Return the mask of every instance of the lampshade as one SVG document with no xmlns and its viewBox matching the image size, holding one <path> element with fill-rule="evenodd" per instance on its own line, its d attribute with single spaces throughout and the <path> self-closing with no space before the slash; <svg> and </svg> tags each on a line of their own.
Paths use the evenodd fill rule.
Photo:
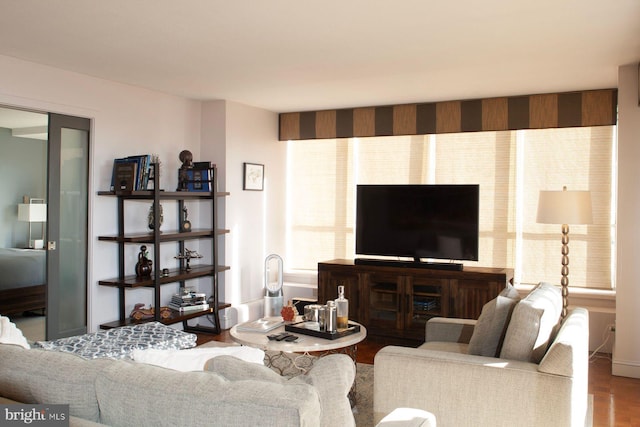
<svg viewBox="0 0 640 427">
<path fill-rule="evenodd" d="M 592 213 L 591 196 L 589 191 L 567 191 L 566 187 L 561 191 L 540 191 L 537 216 L 537 223 L 556 224 L 588 224 L 592 223 Z"/>
<path fill-rule="evenodd" d="M 47 209 L 47 205 L 43 203 L 36 203 L 32 204 L 18 204 L 18 220 L 26 222 L 46 222 Z"/>
</svg>

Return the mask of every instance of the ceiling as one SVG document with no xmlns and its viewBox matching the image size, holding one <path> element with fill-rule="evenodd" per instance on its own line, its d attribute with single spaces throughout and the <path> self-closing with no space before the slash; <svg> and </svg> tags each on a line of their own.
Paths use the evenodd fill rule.
<svg viewBox="0 0 640 427">
<path fill-rule="evenodd" d="M 12 136 L 33 139 L 48 140 L 48 115 L 40 113 L 0 107 L 0 128 L 6 128 L 12 130 Z"/>
<path fill-rule="evenodd" d="M 449 100 L 617 87 L 618 66 L 640 61 L 640 0 L 445 0 L 329 0 L 317 1 L 283 0 L 254 1 L 246 0 L 120 0 L 98 1 L 76 0 L 0 0 L 0 54 L 114 81 L 199 100 L 225 99 L 278 112 Z"/>
</svg>

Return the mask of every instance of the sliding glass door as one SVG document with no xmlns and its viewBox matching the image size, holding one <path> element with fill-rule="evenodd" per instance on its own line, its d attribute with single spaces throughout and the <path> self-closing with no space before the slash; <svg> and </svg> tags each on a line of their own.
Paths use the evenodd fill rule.
<svg viewBox="0 0 640 427">
<path fill-rule="evenodd" d="M 88 234 L 88 195 L 90 119 L 53 114 L 49 114 L 49 126 L 47 214 L 48 220 L 46 250 L 47 248 L 47 319 L 46 336 L 48 340 L 86 333 L 87 329 L 87 262 Z"/>
</svg>

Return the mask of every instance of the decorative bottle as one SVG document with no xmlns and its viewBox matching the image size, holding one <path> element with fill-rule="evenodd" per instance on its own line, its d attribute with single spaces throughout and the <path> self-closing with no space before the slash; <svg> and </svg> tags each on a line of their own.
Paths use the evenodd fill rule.
<svg viewBox="0 0 640 427">
<path fill-rule="evenodd" d="M 138 255 L 138 261 L 135 267 L 135 272 L 137 277 L 150 277 L 152 272 L 152 261 L 148 259 L 148 255 L 147 248 L 144 244 L 140 248 L 140 252 Z"/>
<path fill-rule="evenodd" d="M 338 286 L 338 297 L 335 301 L 337 314 L 337 330 L 343 330 L 348 328 L 348 311 L 349 307 L 348 304 L 348 300 L 344 296 L 344 286 L 340 285 L 342 286 Z"/>
</svg>

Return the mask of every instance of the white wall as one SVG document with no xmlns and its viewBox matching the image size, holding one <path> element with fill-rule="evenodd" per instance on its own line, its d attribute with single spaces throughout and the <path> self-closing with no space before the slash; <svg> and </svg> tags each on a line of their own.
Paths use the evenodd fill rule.
<svg viewBox="0 0 640 427">
<path fill-rule="evenodd" d="M 99 323 L 117 320 L 117 289 L 97 286 L 97 280 L 112 278 L 117 275 L 117 246 L 111 243 L 97 241 L 97 236 L 116 233 L 116 202 L 114 198 L 97 196 L 95 192 L 109 188 L 113 158 L 144 153 L 157 153 L 162 161 L 162 186 L 171 190 L 177 181 L 178 153 L 184 148 L 192 150 L 197 158 L 200 148 L 201 103 L 129 86 L 111 82 L 7 57 L 0 56 L 0 67 L 2 74 L 0 81 L 0 104 L 38 110 L 91 118 L 93 122 L 91 147 L 90 206 L 89 269 L 89 330 L 97 330 Z M 131 229 L 144 229 L 149 203 L 141 204 L 127 212 Z M 127 305 L 130 309 L 136 302 L 151 303 L 151 292 L 147 290 L 127 292 Z M 132 274 L 137 256 L 137 248 L 131 247 L 127 254 Z M 175 262 L 172 253 L 167 253 L 159 263 Z M 169 221 L 174 214 L 171 209 L 165 209 L 165 221 Z"/>
<path fill-rule="evenodd" d="M 222 163 L 226 181 L 220 181 L 221 190 L 230 192 L 230 196 L 225 198 L 223 225 L 231 232 L 224 237 L 224 263 L 232 268 L 224 274 L 224 287 L 221 291 L 221 300 L 232 304 L 233 308 L 226 310 L 222 315 L 223 326 L 228 327 L 236 323 L 262 316 L 262 298 L 264 294 L 264 259 L 271 253 L 284 254 L 285 185 L 286 171 L 286 144 L 278 141 L 278 118 L 276 113 L 228 101 L 212 101 L 203 104 L 203 155 L 210 154 L 218 164 Z M 264 191 L 243 191 L 243 166 L 244 162 L 262 164 L 265 168 Z M 224 150 L 217 142 L 224 141 Z"/>
<path fill-rule="evenodd" d="M 27 247 L 29 243 L 29 223 L 18 221 L 18 204 L 23 202 L 23 196 L 46 199 L 46 161 L 47 153 L 46 141 L 37 139 L 13 137 L 10 129 L 0 127 L 0 149 L 2 153 L 0 160 L 0 183 L 11 183 L 5 186 L 0 193 L 0 247 L 4 248 L 21 247 Z M 32 238 L 41 239 L 44 223 L 33 223 L 31 227 Z"/>
<path fill-rule="evenodd" d="M 619 87 L 618 100 L 619 117 L 618 136 L 618 159 L 619 167 L 618 200 L 618 217 L 617 250 L 618 256 L 617 277 L 616 324 L 616 338 L 613 358 L 612 373 L 616 375 L 640 378 L 640 336 L 638 329 L 640 322 L 640 264 L 637 259 L 640 252 L 640 193 L 638 185 L 640 180 L 640 121 L 638 63 L 620 67 L 618 82 Z"/>
</svg>

